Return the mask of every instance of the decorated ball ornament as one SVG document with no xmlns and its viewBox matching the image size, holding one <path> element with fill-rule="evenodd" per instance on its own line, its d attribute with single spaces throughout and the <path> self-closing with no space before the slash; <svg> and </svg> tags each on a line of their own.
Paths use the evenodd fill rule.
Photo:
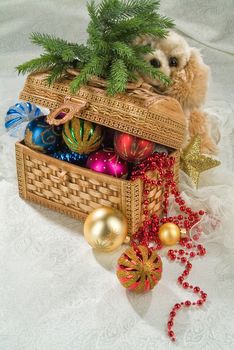
<svg viewBox="0 0 234 350">
<path fill-rule="evenodd" d="M 125 216 L 118 210 L 110 207 L 100 207 L 89 214 L 85 221 L 84 226 L 84 236 L 87 241 L 91 247 L 97 250 L 104 252 L 110 252 L 116 250 L 124 241 L 127 235 L 127 220 Z"/>
<path fill-rule="evenodd" d="M 145 292 L 153 289 L 158 282 L 161 278 L 162 270 L 162 263 L 161 259 L 155 250 L 154 250 L 142 245 L 134 246 L 126 250 L 120 257 L 118 261 L 117 272 L 117 276 L 121 284 L 126 288 L 131 291 L 139 292 Z"/>
<path fill-rule="evenodd" d="M 30 148 L 44 153 L 48 152 L 52 152 L 56 150 L 60 146 L 62 142 L 62 127 L 58 126 L 49 125 L 46 121 L 46 116 L 41 116 L 28 123 L 25 132 L 24 143 Z"/>
<path fill-rule="evenodd" d="M 49 155 L 51 156 L 59 160 L 60 160 L 73 164 L 80 165 L 84 166 L 86 163 L 88 156 L 89 155 L 83 154 L 79 154 L 70 150 L 66 147 L 63 147 L 62 149 L 52 153 Z"/>
<path fill-rule="evenodd" d="M 14 105 L 10 107 L 9 108 L 5 116 L 5 127 L 12 137 L 13 136 L 18 137 L 22 139 L 24 136 L 24 132 L 26 127 L 26 123 L 40 116 L 42 116 L 42 112 L 36 105 L 29 102 L 19 102 Z"/>
<path fill-rule="evenodd" d="M 110 175 L 119 178 L 126 178 L 128 174 L 128 165 L 126 161 L 122 159 L 117 155 L 113 149 L 103 149 L 90 154 L 86 164 L 86 167 L 94 171 Z"/>
<path fill-rule="evenodd" d="M 141 161 L 145 159 L 151 155 L 154 151 L 155 145 L 153 142 L 147 140 L 141 139 L 135 136 L 120 132 L 116 131 L 115 133 L 114 140 L 114 147 L 117 154 L 122 158 L 127 161 L 136 163 Z"/>
<path fill-rule="evenodd" d="M 160 226 L 159 231 L 159 238 L 162 244 L 167 246 L 171 246 L 176 244 L 179 242 L 181 235 L 180 229 L 176 224 L 168 222 Z"/>
<path fill-rule="evenodd" d="M 80 154 L 88 154 L 95 151 L 101 146 L 103 138 L 103 128 L 97 124 L 81 119 L 77 118 L 73 118 L 64 124 L 63 129 L 63 138 L 65 142 L 69 149 Z"/>
</svg>

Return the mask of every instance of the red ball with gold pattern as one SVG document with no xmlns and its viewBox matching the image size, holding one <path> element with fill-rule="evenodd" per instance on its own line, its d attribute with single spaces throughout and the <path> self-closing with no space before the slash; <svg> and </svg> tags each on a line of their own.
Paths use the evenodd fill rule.
<svg viewBox="0 0 234 350">
<path fill-rule="evenodd" d="M 135 136 L 128 134 L 116 131 L 115 133 L 114 140 L 114 145 L 116 153 L 123 159 L 133 163 L 136 163 L 141 161 L 153 154 L 155 148 L 155 144 L 152 142 L 147 140 L 141 139 Z"/>
</svg>

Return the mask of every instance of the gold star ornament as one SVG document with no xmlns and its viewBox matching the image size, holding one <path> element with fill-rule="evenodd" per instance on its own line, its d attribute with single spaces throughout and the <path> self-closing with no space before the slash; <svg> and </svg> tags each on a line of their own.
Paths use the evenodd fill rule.
<svg viewBox="0 0 234 350">
<path fill-rule="evenodd" d="M 217 166 L 221 164 L 221 162 L 217 160 L 211 158 L 207 156 L 201 154 L 201 139 L 199 135 L 196 135 L 190 142 L 186 148 L 181 152 L 180 164 L 180 168 L 190 177 L 196 186 L 197 187 L 199 182 L 200 174 L 205 171 Z"/>
</svg>

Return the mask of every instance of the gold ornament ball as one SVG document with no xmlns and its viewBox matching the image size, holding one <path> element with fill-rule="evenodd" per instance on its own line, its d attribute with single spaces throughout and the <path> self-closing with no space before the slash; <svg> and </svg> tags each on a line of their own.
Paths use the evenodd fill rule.
<svg viewBox="0 0 234 350">
<path fill-rule="evenodd" d="M 100 251 L 105 252 L 110 252 L 116 250 L 124 241 L 127 235 L 127 220 L 125 216 L 118 210 L 110 207 L 102 207 L 95 210 L 89 214 L 85 221 L 84 226 L 84 234 L 85 238 L 91 247 Z"/>
<path fill-rule="evenodd" d="M 176 225 L 172 223 L 166 223 L 162 225 L 159 230 L 159 238 L 162 243 L 167 246 L 170 246 L 174 245 L 178 243 L 180 239 L 180 228 Z"/>
</svg>

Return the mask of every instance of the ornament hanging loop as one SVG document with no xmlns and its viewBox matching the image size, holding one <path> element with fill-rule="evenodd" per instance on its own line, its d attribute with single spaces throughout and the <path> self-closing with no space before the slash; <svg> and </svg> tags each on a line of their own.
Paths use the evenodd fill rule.
<svg viewBox="0 0 234 350">
<path fill-rule="evenodd" d="M 56 126 L 64 124 L 68 121 L 72 119 L 75 115 L 79 113 L 83 110 L 88 107 L 88 103 L 84 100 L 76 98 L 73 98 L 67 95 L 64 99 L 64 103 L 59 107 L 50 113 L 47 118 L 47 123 L 51 125 L 56 125 Z"/>
</svg>

